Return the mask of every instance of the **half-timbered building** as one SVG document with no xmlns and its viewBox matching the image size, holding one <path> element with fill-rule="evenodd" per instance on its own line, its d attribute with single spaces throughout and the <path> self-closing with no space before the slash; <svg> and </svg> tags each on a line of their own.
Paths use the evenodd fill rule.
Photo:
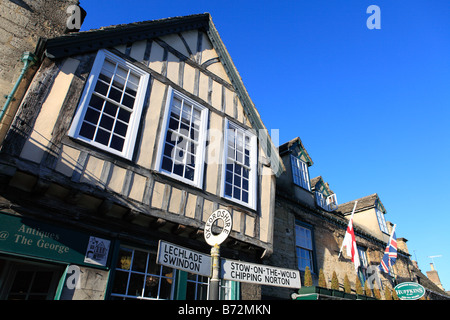
<svg viewBox="0 0 450 320">
<path fill-rule="evenodd" d="M 278 154 L 209 15 L 209 13 L 189 16 L 118 25 L 41 40 L 36 51 L 39 67 L 22 100 L 1 148 L 0 159 L 1 191 L 0 198 L 1 212 L 0 271 L 3 290 L 2 298 L 31 296 L 37 278 L 42 279 L 40 297 L 55 299 L 203 299 L 207 297 L 208 278 L 155 264 L 158 241 L 163 240 L 209 254 L 209 247 L 202 236 L 205 219 L 218 208 L 227 209 L 233 217 L 232 231 L 221 247 L 221 256 L 258 263 L 272 254 L 275 187 L 275 178 L 285 169 Z M 221 299 L 260 298 L 260 287 L 222 280 Z M 29 291 L 21 291 L 15 278 L 28 276 Z"/>
</svg>

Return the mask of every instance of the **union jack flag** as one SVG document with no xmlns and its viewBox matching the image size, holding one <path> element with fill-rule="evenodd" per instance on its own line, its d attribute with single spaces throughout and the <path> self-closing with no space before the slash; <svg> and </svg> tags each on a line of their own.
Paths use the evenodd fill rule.
<svg viewBox="0 0 450 320">
<path fill-rule="evenodd" d="M 390 275 L 390 267 L 395 264 L 397 257 L 397 240 L 395 232 L 395 229 L 396 225 L 394 225 L 392 232 L 383 257 L 379 267 L 381 271 Z"/>
</svg>

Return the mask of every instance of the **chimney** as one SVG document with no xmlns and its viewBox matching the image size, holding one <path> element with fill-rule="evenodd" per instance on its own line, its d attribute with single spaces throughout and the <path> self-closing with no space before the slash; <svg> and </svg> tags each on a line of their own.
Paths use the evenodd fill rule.
<svg viewBox="0 0 450 320">
<path fill-rule="evenodd" d="M 407 253 L 408 255 L 409 253 L 408 248 L 406 243 L 407 243 L 408 240 L 407 239 L 402 237 L 403 238 L 399 238 L 397 239 L 397 243 L 398 249 L 399 249 Z"/>
<path fill-rule="evenodd" d="M 431 271 L 427 271 L 426 273 L 429 280 L 431 281 L 442 290 L 445 291 L 440 281 L 440 279 L 437 270 L 436 271 L 433 263 L 430 263 Z"/>
</svg>

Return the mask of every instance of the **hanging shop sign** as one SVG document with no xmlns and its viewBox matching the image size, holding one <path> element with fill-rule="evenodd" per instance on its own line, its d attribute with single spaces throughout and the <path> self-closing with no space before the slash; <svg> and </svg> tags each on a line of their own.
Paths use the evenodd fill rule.
<svg viewBox="0 0 450 320">
<path fill-rule="evenodd" d="M 76 264 L 102 267 L 106 267 L 109 255 L 110 241 L 102 238 L 49 224 L 25 217 L 1 213 L 0 216 L 0 251 L 17 255 L 21 255 L 54 261 L 71 263 Z"/>
<path fill-rule="evenodd" d="M 211 256 L 189 249 L 167 242 L 160 240 L 158 246 L 157 263 L 165 266 L 204 276 L 210 277 L 211 273 Z"/>
<path fill-rule="evenodd" d="M 204 237 L 206 242 L 212 247 L 216 245 L 220 245 L 229 235 L 231 231 L 232 227 L 232 217 L 229 211 L 222 209 L 218 209 L 211 214 L 208 218 L 205 224 L 204 233 Z M 215 234 L 212 230 L 214 223 L 219 220 L 222 220 L 223 226 L 222 230 L 219 234 Z"/>
<path fill-rule="evenodd" d="M 404 282 L 399 284 L 394 288 L 400 300 L 417 300 L 421 298 L 425 295 L 425 290 L 423 286 L 417 283 L 411 282 Z"/>
<path fill-rule="evenodd" d="M 253 283 L 272 286 L 294 288 L 301 288 L 300 274 L 298 270 L 279 268 L 266 265 L 255 264 L 227 259 L 221 259 L 221 278 L 226 280 Z"/>
</svg>

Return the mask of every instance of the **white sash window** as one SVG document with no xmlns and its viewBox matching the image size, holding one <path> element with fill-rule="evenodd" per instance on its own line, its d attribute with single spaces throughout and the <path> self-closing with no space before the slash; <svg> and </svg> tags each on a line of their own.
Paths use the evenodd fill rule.
<svg viewBox="0 0 450 320">
<path fill-rule="evenodd" d="M 127 159 L 131 159 L 133 152 L 140 118 L 144 102 L 145 92 L 148 84 L 149 74 L 120 58 L 105 50 L 100 50 L 95 60 L 71 127 L 69 131 L 69 135 L 94 146 Z"/>
</svg>

